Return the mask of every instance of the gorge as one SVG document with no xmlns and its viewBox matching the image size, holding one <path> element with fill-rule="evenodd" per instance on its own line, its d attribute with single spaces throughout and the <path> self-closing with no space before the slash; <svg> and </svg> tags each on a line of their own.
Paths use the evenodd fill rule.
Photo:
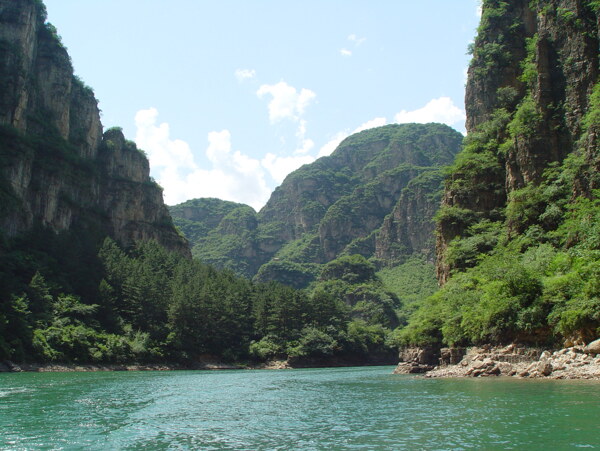
<svg viewBox="0 0 600 451">
<path fill-rule="evenodd" d="M 259 212 L 246 205 L 217 199 L 195 199 L 167 208 L 160 188 L 150 176 L 148 158 L 117 127 L 103 131 L 94 91 L 74 75 L 70 58 L 39 0 L 0 0 L 0 360 L 19 362 L 125 363 L 133 362 L 198 364 L 207 359 L 247 363 L 281 360 L 297 366 L 396 363 L 398 347 L 430 350 L 435 363 L 445 348 L 451 354 L 471 346 L 583 347 L 598 338 L 600 325 L 599 168 L 600 89 L 598 85 L 599 7 L 597 0 L 484 1 L 466 87 L 467 137 L 442 124 L 392 124 L 349 135 L 332 154 L 291 172 Z"/>
</svg>

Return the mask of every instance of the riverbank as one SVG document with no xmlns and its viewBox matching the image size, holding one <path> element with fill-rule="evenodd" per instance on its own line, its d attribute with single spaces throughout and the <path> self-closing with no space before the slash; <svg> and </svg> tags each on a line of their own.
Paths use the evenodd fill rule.
<svg viewBox="0 0 600 451">
<path fill-rule="evenodd" d="M 233 364 L 214 361 L 208 362 L 198 362 L 186 365 L 180 364 L 165 363 L 155 364 L 84 364 L 62 363 L 24 363 L 18 364 L 8 361 L 0 362 L 0 372 L 84 372 L 107 371 L 166 371 L 189 370 L 233 370 L 256 369 L 287 369 L 292 367 L 285 361 L 273 361 L 257 364 Z"/>
<path fill-rule="evenodd" d="M 494 347 L 490 346 L 456 349 L 443 349 L 439 350 L 438 362 L 433 363 L 436 353 L 431 350 L 404 350 L 401 354 L 401 361 L 395 370 L 395 374 L 411 374 L 420 373 L 429 378 L 454 377 L 476 377 L 505 376 L 522 378 L 571 379 L 587 379 L 600 380 L 600 339 L 585 346 L 574 346 L 557 350 L 552 350 L 519 346 L 514 344 L 503 347 Z"/>
<path fill-rule="evenodd" d="M 373 360 L 365 362 L 333 358 L 322 359 L 286 360 L 273 360 L 265 362 L 254 362 L 226 363 L 212 358 L 186 364 L 176 363 L 154 363 L 142 364 L 138 363 L 116 364 L 87 364 L 65 363 L 14 363 L 10 361 L 0 361 L 0 373 L 5 372 L 84 372 L 107 371 L 167 371 L 190 370 L 275 370 L 309 368 L 348 367 L 369 366 L 383 366 L 393 365 L 398 361 L 383 361 Z"/>
</svg>

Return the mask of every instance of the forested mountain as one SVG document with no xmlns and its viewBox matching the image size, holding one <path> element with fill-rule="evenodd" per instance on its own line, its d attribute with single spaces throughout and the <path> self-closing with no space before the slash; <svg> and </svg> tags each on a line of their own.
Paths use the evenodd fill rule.
<svg viewBox="0 0 600 451">
<path fill-rule="evenodd" d="M 212 209 L 206 207 L 208 200 L 196 200 L 196 227 L 207 232 L 192 235 L 190 221 L 194 207 L 190 202 L 171 208 L 174 220 L 192 244 L 192 253 L 203 261 L 261 281 L 276 280 L 299 288 L 304 287 L 317 278 L 324 264 L 344 255 L 358 254 L 368 258 L 377 257 L 387 264 L 401 263 L 413 255 L 420 255 L 433 260 L 434 246 L 432 219 L 441 199 L 442 167 L 451 163 L 461 146 L 462 135 L 442 124 L 404 124 L 385 126 L 364 131 L 346 138 L 329 157 L 322 158 L 291 173 L 274 192 L 265 207 L 258 213 L 246 206 L 228 209 L 225 216 L 220 214 L 229 204 L 212 203 Z M 201 225 L 208 218 L 222 218 L 216 227 L 207 228 Z"/>
<path fill-rule="evenodd" d="M 423 303 L 401 335 L 405 343 L 462 345 L 476 343 L 505 343 L 513 341 L 540 344 L 587 342 L 598 337 L 600 322 L 600 155 L 598 135 L 600 131 L 599 40 L 599 2 L 586 0 L 506 1 L 486 0 L 468 74 L 466 101 L 468 134 L 463 151 L 459 154 L 446 179 L 442 207 L 437 216 L 437 274 L 444 288 Z"/>
<path fill-rule="evenodd" d="M 261 361 L 274 358 L 290 359 L 298 364 L 393 362 L 396 354 L 387 337 L 400 322 L 397 313 L 402 301 L 386 290 L 371 264 L 357 255 L 324 267 L 313 291 L 302 291 L 275 283 L 256 283 L 191 259 L 188 244 L 177 232 L 162 198 L 162 190 L 150 177 L 146 155 L 117 128 L 103 132 L 97 102 L 91 89 L 73 75 L 72 63 L 54 27 L 45 21 L 47 12 L 41 0 L 0 0 L 0 255 L 0 360 L 94 363 L 164 362 L 195 365 L 203 357 L 233 361 Z M 191 236 L 210 236 L 213 230 L 225 234 L 256 228 L 255 211 L 243 205 L 208 199 L 173 208 L 183 230 Z"/>
</svg>

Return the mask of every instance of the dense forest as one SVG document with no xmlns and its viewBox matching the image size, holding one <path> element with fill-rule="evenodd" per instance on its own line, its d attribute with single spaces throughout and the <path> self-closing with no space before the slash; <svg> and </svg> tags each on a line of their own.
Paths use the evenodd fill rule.
<svg viewBox="0 0 600 451">
<path fill-rule="evenodd" d="M 367 363 L 393 362 L 395 355 L 390 339 L 392 329 L 399 325 L 396 310 L 400 305 L 398 298 L 384 289 L 371 264 L 361 256 L 345 257 L 326 265 L 312 291 L 302 291 L 277 283 L 253 283 L 228 271 L 216 270 L 210 266 L 168 250 L 153 241 L 141 242 L 124 252 L 110 237 L 103 241 L 97 254 L 92 239 L 82 240 L 82 234 L 66 232 L 57 235 L 46 229 L 37 229 L 16 240 L 4 240 L 0 274 L 2 298 L 0 314 L 0 358 L 19 361 L 96 363 L 103 362 L 172 362 L 191 363 L 206 355 L 229 361 L 259 361 L 281 358 L 300 364 L 326 362 Z"/>
</svg>

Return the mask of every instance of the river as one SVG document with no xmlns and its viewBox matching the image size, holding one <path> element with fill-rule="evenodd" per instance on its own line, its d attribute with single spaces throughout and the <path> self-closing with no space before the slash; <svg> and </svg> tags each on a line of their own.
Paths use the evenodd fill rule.
<svg viewBox="0 0 600 451">
<path fill-rule="evenodd" d="M 298 449 L 565 449 L 600 446 L 600 386 L 599 382 L 502 379 L 426 379 L 392 374 L 392 366 L 326 369 L 209 371 L 45 373 L 0 373 L 0 449 L 245 449 L 249 450 Z"/>
</svg>

